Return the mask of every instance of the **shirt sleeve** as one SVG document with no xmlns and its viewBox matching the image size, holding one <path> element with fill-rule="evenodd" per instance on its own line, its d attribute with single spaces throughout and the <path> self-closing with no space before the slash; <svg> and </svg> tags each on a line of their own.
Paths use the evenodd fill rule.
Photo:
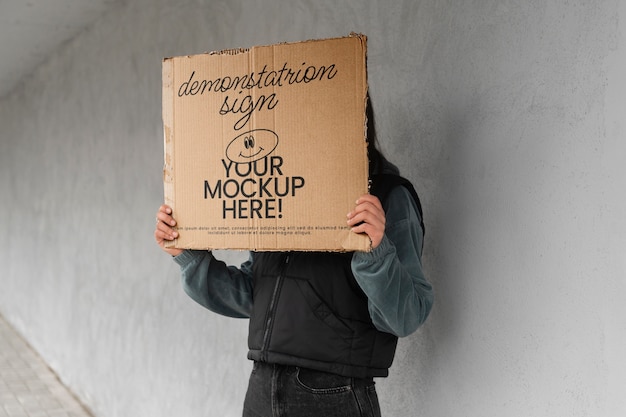
<svg viewBox="0 0 626 417">
<path fill-rule="evenodd" d="M 433 303 L 433 294 L 432 287 L 425 277 L 422 266 L 421 258 L 423 237 L 418 210 L 414 201 L 409 192 L 402 186 L 397 186 L 390 192 L 385 203 L 386 223 L 385 234 L 379 246 L 370 252 L 355 252 L 352 259 L 352 271 L 358 283 L 367 296 L 370 316 L 377 329 L 401 337 L 411 334 L 425 321 L 429 314 Z"/>
<path fill-rule="evenodd" d="M 186 250 L 174 258 L 175 262 L 181 267 L 182 283 L 184 291 L 196 302 L 214 312 L 225 316 L 239 318 L 249 318 L 252 304 L 253 283 L 251 267 L 253 260 L 253 255 L 251 251 L 249 259 L 238 268 L 227 264 L 215 258 L 210 251 Z"/>
</svg>

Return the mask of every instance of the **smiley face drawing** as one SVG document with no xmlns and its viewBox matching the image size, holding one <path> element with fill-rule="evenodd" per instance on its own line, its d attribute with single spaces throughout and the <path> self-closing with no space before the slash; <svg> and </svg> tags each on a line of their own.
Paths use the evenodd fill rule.
<svg viewBox="0 0 626 417">
<path fill-rule="evenodd" d="M 249 163 L 263 158 L 267 156 L 275 149 L 278 144 L 278 135 L 273 131 L 266 129 L 256 129 L 241 134 L 233 139 L 226 148 L 226 157 L 234 163 Z"/>
</svg>

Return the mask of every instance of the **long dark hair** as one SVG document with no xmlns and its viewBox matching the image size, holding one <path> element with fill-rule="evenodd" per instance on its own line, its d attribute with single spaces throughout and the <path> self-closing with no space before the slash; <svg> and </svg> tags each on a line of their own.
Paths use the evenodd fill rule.
<svg viewBox="0 0 626 417">
<path fill-rule="evenodd" d="M 376 133 L 374 112 L 371 99 L 368 94 L 366 106 L 367 130 L 367 146 L 369 162 L 369 174 L 370 178 L 374 175 L 381 172 L 383 167 L 385 158 L 379 150 L 377 143 L 377 137 Z"/>
</svg>

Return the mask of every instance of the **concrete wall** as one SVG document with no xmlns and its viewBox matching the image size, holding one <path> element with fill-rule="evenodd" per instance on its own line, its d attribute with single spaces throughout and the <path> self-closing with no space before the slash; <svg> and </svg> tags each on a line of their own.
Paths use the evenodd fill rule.
<svg viewBox="0 0 626 417">
<path fill-rule="evenodd" d="M 390 377 L 377 383 L 385 417 L 584 416 L 612 417 L 626 414 L 626 303 L 626 257 L 625 135 L 626 61 L 626 2 L 573 0 L 373 1 L 296 0 L 292 1 L 201 1 L 129 0 L 61 49 L 0 104 L 0 192 L 2 199 L 0 258 L 2 264 L 0 310 L 99 417 L 239 416 L 250 365 L 246 359 L 246 322 L 211 316 L 181 293 L 176 265 L 153 243 L 154 213 L 162 200 L 162 133 L 160 113 L 160 58 L 232 47 L 344 35 L 353 30 L 369 35 L 370 82 L 383 149 L 416 184 L 424 202 L 427 227 L 425 265 L 436 290 L 436 306 L 428 322 L 417 333 L 401 341 Z"/>
</svg>

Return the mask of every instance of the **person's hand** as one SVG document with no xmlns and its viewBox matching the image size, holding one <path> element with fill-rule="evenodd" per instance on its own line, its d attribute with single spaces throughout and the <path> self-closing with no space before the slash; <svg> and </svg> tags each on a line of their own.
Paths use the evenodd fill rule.
<svg viewBox="0 0 626 417">
<path fill-rule="evenodd" d="M 184 251 L 182 249 L 172 248 L 165 248 L 165 242 L 175 240 L 178 236 L 178 232 L 172 228 L 177 224 L 175 220 L 172 216 L 172 209 L 166 205 L 161 205 L 156 216 L 156 226 L 154 234 L 157 243 L 164 251 L 173 256 L 177 256 Z"/>
<path fill-rule="evenodd" d="M 366 193 L 357 200 L 355 209 L 347 214 L 347 224 L 352 228 L 351 230 L 356 233 L 364 233 L 368 235 L 371 241 L 372 249 L 376 248 L 381 242 L 384 235 L 386 219 L 385 214 L 380 201 L 377 197 Z"/>
</svg>

